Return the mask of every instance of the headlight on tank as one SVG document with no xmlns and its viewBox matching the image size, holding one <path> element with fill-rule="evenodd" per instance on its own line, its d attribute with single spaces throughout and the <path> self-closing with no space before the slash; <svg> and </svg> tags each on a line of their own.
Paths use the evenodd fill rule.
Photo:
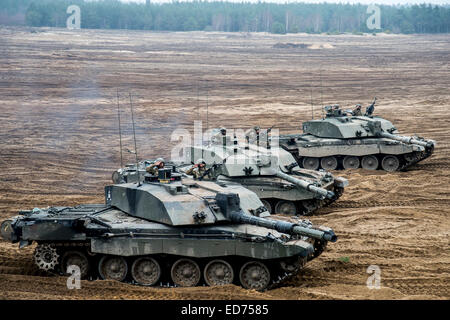
<svg viewBox="0 0 450 320">
<path fill-rule="evenodd" d="M 12 226 L 12 220 L 6 220 L 4 221 L 3 221 L 0 227 L 1 233 L 2 238 L 8 241 L 13 242 L 17 241 L 17 237 Z"/>
</svg>

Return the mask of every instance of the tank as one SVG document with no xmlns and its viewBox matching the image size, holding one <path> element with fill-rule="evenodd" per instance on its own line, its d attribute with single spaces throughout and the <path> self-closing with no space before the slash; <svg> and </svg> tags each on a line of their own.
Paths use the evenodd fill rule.
<svg viewBox="0 0 450 320">
<path fill-rule="evenodd" d="M 435 145 L 435 141 L 413 136 L 401 136 L 398 131 L 391 122 L 378 116 L 372 116 L 375 100 L 364 115 L 356 116 L 350 111 L 344 111 L 332 106 L 325 107 L 326 117 L 322 119 L 306 121 L 302 124 L 303 134 L 282 135 L 279 139 L 281 147 L 293 154 L 300 166 L 308 169 L 317 170 L 321 168 L 327 170 L 352 169 L 362 168 L 370 170 L 382 169 L 389 172 L 405 170 L 416 163 L 427 158 L 432 155 Z"/>
<path fill-rule="evenodd" d="M 37 243 L 33 258 L 39 269 L 62 274 L 79 268 L 80 278 L 117 280 L 147 286 L 182 286 L 240 284 L 246 288 L 260 290 L 271 288 L 291 276 L 297 274 L 306 263 L 320 255 L 329 241 L 334 242 L 337 238 L 332 229 L 322 226 L 314 226 L 310 221 L 283 217 L 271 216 L 255 193 L 235 183 L 217 183 L 210 181 L 200 181 L 184 178 L 172 169 L 160 169 L 157 177 L 147 174 L 142 182 L 111 185 L 105 187 L 105 204 L 85 204 L 72 207 L 51 207 L 26 211 L 1 223 L 1 235 L 5 240 L 19 244 L 20 248 Z"/>
<path fill-rule="evenodd" d="M 231 144 L 216 144 L 212 143 L 204 146 L 190 146 L 185 149 L 185 163 L 195 163 L 201 158 L 207 163 L 210 179 L 227 182 L 236 182 L 256 193 L 270 212 L 276 214 L 311 215 L 318 209 L 334 202 L 342 195 L 348 183 L 346 179 L 334 176 L 328 172 L 303 169 L 299 167 L 294 157 L 288 152 L 280 148 L 266 148 L 250 144 L 240 145 L 236 140 Z M 185 171 L 186 166 L 180 165 L 180 170 Z"/>
</svg>

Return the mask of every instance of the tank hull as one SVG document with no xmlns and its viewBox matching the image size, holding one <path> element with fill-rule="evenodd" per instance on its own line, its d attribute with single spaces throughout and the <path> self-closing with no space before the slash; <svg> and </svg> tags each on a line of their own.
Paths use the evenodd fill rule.
<svg viewBox="0 0 450 320">
<path fill-rule="evenodd" d="M 431 156 L 434 149 L 429 149 L 419 145 L 409 144 L 386 138 L 377 138 L 373 137 L 345 139 L 322 138 L 307 134 L 302 134 L 298 135 L 288 135 L 280 137 L 280 146 L 293 154 L 300 166 L 304 167 L 304 158 L 314 158 L 318 159 L 319 165 L 318 169 L 322 168 L 322 159 L 329 157 L 335 157 L 338 161 L 336 170 L 347 169 L 344 162 L 344 158 L 357 157 L 359 164 L 357 168 L 363 167 L 363 157 L 368 156 L 373 156 L 377 158 L 378 164 L 375 169 L 383 169 L 387 171 L 400 171 L 405 170 L 417 163 Z M 383 167 L 383 160 L 388 156 L 392 156 L 398 159 L 398 167 L 393 170 Z"/>
<path fill-rule="evenodd" d="M 8 220 L 2 224 L 2 236 L 12 242 L 20 242 L 21 247 L 34 243 L 38 244 L 34 257 L 38 267 L 52 273 L 66 274 L 69 261 L 75 265 L 80 265 L 82 278 L 95 279 L 110 278 L 117 276 L 115 280 L 146 285 L 137 275 L 136 266 L 143 261 L 155 261 L 160 271 L 158 279 L 149 285 L 160 286 L 188 286 L 190 281 L 173 281 L 173 270 L 181 263 L 188 261 L 197 267 L 200 273 L 199 279 L 194 281 L 194 285 L 208 284 L 209 279 L 205 272 L 211 268 L 211 263 L 221 263 L 230 266 L 233 276 L 230 282 L 238 284 L 242 281 L 238 278 L 243 268 L 256 263 L 262 263 L 270 272 L 270 283 L 264 286 L 264 290 L 277 285 L 283 280 L 299 272 L 306 262 L 319 256 L 325 247 L 326 242 L 304 237 L 291 237 L 287 240 L 280 240 L 287 236 L 276 231 L 255 225 L 231 223 L 180 227 L 149 221 L 126 213 L 114 207 L 106 205 L 82 205 L 75 207 L 63 207 L 35 210 Z M 124 272 L 123 277 L 113 272 L 109 275 L 104 270 L 105 261 L 116 261 L 123 263 Z M 43 252 L 55 257 L 45 261 Z M 242 285 L 246 287 L 245 280 Z"/>
</svg>

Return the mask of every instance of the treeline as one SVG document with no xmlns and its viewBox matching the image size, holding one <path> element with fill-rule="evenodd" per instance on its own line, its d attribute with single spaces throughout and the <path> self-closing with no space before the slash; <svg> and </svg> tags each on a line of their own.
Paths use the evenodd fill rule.
<svg viewBox="0 0 450 320">
<path fill-rule="evenodd" d="M 188 31 L 199 30 L 212 31 L 289 33 L 306 32 L 311 33 L 376 32 L 380 31 L 398 33 L 448 33 L 450 29 L 450 7 L 429 5 L 395 6 L 380 5 L 381 13 L 381 30 L 368 30 L 366 22 L 371 15 L 366 13 L 367 5 L 334 4 L 330 3 L 313 4 L 301 3 L 279 4 L 261 2 L 257 3 L 234 3 L 219 1 L 211 2 L 201 1 L 154 4 L 147 0 L 147 4 L 123 3 L 117 0 L 102 1 L 66 0 L 2 0 L 3 5 L 0 11 L 0 24 L 19 24 L 36 27 L 65 27 L 68 15 L 65 11 L 69 5 L 75 4 L 81 8 L 81 28 L 156 30 L 160 31 Z"/>
</svg>

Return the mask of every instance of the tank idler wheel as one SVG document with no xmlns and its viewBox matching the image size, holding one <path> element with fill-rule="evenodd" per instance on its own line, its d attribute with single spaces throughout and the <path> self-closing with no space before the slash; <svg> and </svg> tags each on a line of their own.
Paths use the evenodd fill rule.
<svg viewBox="0 0 450 320">
<path fill-rule="evenodd" d="M 302 163 L 303 168 L 313 170 L 318 170 L 320 165 L 320 163 L 319 158 L 309 157 L 304 157 Z"/>
<path fill-rule="evenodd" d="M 281 214 L 292 215 L 296 215 L 297 213 L 297 209 L 295 203 L 291 201 L 279 201 L 275 206 L 275 214 Z"/>
<path fill-rule="evenodd" d="M 269 270 L 266 265 L 260 262 L 256 261 L 250 261 L 243 265 L 240 271 L 240 281 L 243 287 L 247 289 L 253 289 L 261 291 L 265 289 L 269 285 L 270 279 L 270 274 Z"/>
<path fill-rule="evenodd" d="M 136 259 L 133 263 L 131 269 L 131 275 L 133 279 L 137 283 L 141 285 L 150 286 L 154 285 L 159 279 L 161 275 L 161 269 L 159 263 L 154 259 L 150 257 L 142 257 Z"/>
<path fill-rule="evenodd" d="M 304 215 L 310 215 L 316 210 L 320 207 L 320 201 L 318 200 L 307 200 L 302 202 L 302 205 L 304 209 Z"/>
<path fill-rule="evenodd" d="M 125 280 L 128 270 L 128 266 L 126 261 L 123 257 L 115 256 L 105 256 L 100 259 L 99 265 L 99 273 L 102 279 L 108 280 L 112 280 L 121 281 Z"/>
<path fill-rule="evenodd" d="M 406 154 L 405 153 L 404 158 L 407 163 L 411 163 L 417 160 L 417 155 L 413 153 L 408 153 L 410 154 Z"/>
<path fill-rule="evenodd" d="M 391 155 L 388 155 L 384 157 L 381 164 L 383 169 L 384 170 L 388 172 L 392 172 L 397 171 L 400 165 L 399 159 L 395 156 Z"/>
<path fill-rule="evenodd" d="M 314 247 L 314 252 L 312 257 L 309 257 L 310 259 L 315 258 L 321 255 L 327 246 L 327 241 L 315 240 Z"/>
<path fill-rule="evenodd" d="M 267 209 L 269 213 L 272 213 L 272 207 L 269 201 L 267 200 L 261 199 L 261 201 L 266 209 Z"/>
<path fill-rule="evenodd" d="M 71 266 L 77 266 L 80 270 L 80 275 L 81 279 L 86 279 L 87 276 L 90 269 L 90 265 L 89 261 L 87 257 L 83 252 L 77 251 L 69 251 L 65 252 L 62 258 L 61 268 L 62 270 L 61 271 L 65 274 L 69 274 L 68 269 Z"/>
<path fill-rule="evenodd" d="M 281 269 L 285 272 L 291 273 L 300 270 L 305 265 L 306 261 L 306 257 L 295 256 L 290 258 L 288 258 L 280 261 L 280 265 Z"/>
<path fill-rule="evenodd" d="M 363 169 L 370 170 L 375 170 L 378 168 L 379 164 L 378 158 L 373 155 L 368 155 L 363 157 L 361 162 L 362 166 Z"/>
<path fill-rule="evenodd" d="M 355 169 L 359 168 L 360 164 L 360 161 L 358 157 L 354 156 L 345 156 L 343 160 L 343 165 L 344 169 Z"/>
<path fill-rule="evenodd" d="M 210 286 L 215 286 L 231 284 L 234 278 L 234 274 L 233 269 L 229 263 L 223 260 L 213 260 L 207 264 L 205 268 L 204 273 L 205 282 Z"/>
<path fill-rule="evenodd" d="M 195 286 L 199 283 L 201 275 L 200 269 L 197 263 L 190 259 L 179 259 L 174 263 L 172 267 L 171 272 L 172 281 L 177 285 L 183 287 L 190 287 Z"/>
<path fill-rule="evenodd" d="M 333 156 L 328 156 L 330 157 L 325 157 L 321 159 L 321 167 L 326 170 L 336 170 L 338 166 L 338 162 L 337 158 Z"/>
</svg>

